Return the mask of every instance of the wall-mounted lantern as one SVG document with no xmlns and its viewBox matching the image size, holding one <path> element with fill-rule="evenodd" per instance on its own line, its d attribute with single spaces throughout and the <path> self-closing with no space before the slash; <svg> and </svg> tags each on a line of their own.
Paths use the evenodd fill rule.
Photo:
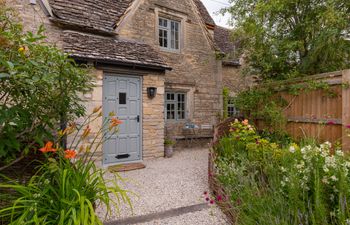
<svg viewBox="0 0 350 225">
<path fill-rule="evenodd" d="M 155 87 L 148 87 L 147 90 L 147 94 L 149 98 L 154 98 L 155 97 L 157 92 L 157 88 Z"/>
</svg>

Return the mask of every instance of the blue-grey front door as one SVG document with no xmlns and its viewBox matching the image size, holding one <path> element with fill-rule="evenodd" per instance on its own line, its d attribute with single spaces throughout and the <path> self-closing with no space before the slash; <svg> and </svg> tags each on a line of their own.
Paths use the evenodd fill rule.
<svg viewBox="0 0 350 225">
<path fill-rule="evenodd" d="M 108 118 L 111 112 L 115 113 L 119 120 L 123 122 L 119 127 L 119 132 L 111 136 L 108 134 L 106 135 L 111 137 L 104 143 L 103 148 L 104 157 L 103 158 L 105 165 L 119 163 L 136 161 L 141 160 L 141 114 L 141 81 L 139 77 L 119 76 L 111 74 L 105 74 L 103 82 L 103 113 L 104 118 Z"/>
</svg>

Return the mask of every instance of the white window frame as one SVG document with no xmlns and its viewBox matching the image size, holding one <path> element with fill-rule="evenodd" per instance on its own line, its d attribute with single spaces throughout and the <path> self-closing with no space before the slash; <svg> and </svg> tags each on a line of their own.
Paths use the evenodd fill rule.
<svg viewBox="0 0 350 225">
<path fill-rule="evenodd" d="M 170 91 L 166 91 L 168 92 L 165 92 L 165 111 L 164 109 L 165 114 L 165 118 L 166 120 L 175 121 L 179 121 L 186 120 L 187 116 L 187 94 L 183 92 Z M 168 104 L 174 104 L 174 118 L 168 118 Z M 180 103 L 183 104 L 183 109 L 181 110 L 182 114 L 183 112 L 184 118 L 179 118 L 179 114 L 180 110 L 179 109 L 179 105 Z M 172 94 L 174 95 L 174 99 L 172 100 L 168 100 L 168 94 Z M 179 94 L 184 96 L 183 101 L 180 102 L 178 99 Z"/>
<path fill-rule="evenodd" d="M 181 39 L 180 41 L 181 35 L 181 22 L 179 21 L 169 19 L 162 17 L 158 17 L 158 45 L 159 45 L 161 49 L 168 51 L 179 52 L 181 48 Z M 162 46 L 160 40 L 161 36 L 160 36 L 162 32 L 166 32 L 167 47 Z M 159 21 L 166 21 L 166 26 L 161 25 Z M 174 30 L 172 27 L 173 23 L 174 25 Z M 178 45 L 177 47 L 176 45 L 176 40 Z M 173 45 L 175 47 L 172 47 L 172 43 Z M 177 25 L 177 29 L 176 31 L 176 27 Z M 174 41 L 174 43 L 171 42 Z M 164 36 L 163 39 L 164 41 Z M 176 39 L 177 36 L 177 40 Z"/>
<path fill-rule="evenodd" d="M 239 115 L 240 113 L 239 111 L 234 104 L 233 98 L 229 98 L 228 100 L 227 109 L 227 113 L 229 117 L 234 117 Z"/>
</svg>

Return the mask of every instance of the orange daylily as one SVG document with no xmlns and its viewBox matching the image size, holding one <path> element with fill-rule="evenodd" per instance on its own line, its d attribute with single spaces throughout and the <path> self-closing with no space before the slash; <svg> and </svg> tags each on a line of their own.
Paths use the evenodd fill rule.
<svg viewBox="0 0 350 225">
<path fill-rule="evenodd" d="M 77 153 L 75 150 L 65 150 L 64 153 L 65 151 L 65 156 L 63 156 L 67 159 L 72 159 L 76 157 Z"/>
<path fill-rule="evenodd" d="M 39 149 L 39 151 L 41 151 L 43 153 L 52 152 L 56 152 L 56 149 L 52 148 L 53 144 L 50 140 L 49 142 L 46 143 L 44 147 Z"/>
<path fill-rule="evenodd" d="M 111 121 L 111 127 L 115 127 L 123 123 L 122 121 L 116 118 L 112 118 Z"/>
</svg>

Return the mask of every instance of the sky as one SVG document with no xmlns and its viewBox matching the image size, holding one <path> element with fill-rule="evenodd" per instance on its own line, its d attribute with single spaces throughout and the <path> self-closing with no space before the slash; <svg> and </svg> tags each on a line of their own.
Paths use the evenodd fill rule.
<svg viewBox="0 0 350 225">
<path fill-rule="evenodd" d="M 229 29 L 229 25 L 227 23 L 229 19 L 229 15 L 225 15 L 225 16 L 222 15 L 217 13 L 220 9 L 225 7 L 229 6 L 229 0 L 200 0 L 203 2 L 210 14 L 213 18 L 216 24 L 221 26 L 228 27 Z"/>
</svg>

